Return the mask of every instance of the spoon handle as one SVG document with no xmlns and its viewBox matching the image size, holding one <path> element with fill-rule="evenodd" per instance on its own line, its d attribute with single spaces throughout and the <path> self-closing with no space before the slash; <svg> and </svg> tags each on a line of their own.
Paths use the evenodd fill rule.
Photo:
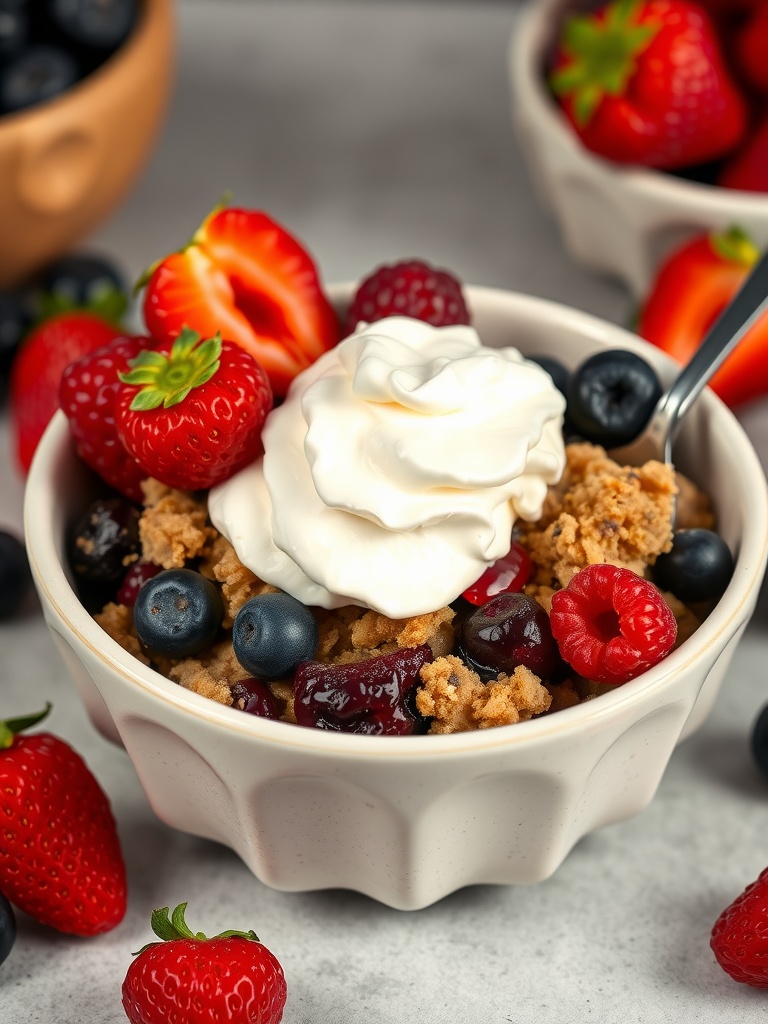
<svg viewBox="0 0 768 1024">
<path fill-rule="evenodd" d="M 768 306 L 768 251 L 759 260 L 734 298 L 711 328 L 688 364 L 682 371 L 662 400 L 657 411 L 666 421 L 668 442 L 670 446 L 678 423 L 712 376 Z"/>
</svg>

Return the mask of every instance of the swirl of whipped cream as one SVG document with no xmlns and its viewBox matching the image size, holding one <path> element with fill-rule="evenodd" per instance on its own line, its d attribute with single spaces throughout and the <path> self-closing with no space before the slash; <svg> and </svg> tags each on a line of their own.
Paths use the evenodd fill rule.
<svg viewBox="0 0 768 1024">
<path fill-rule="evenodd" d="M 561 430 L 564 399 L 543 369 L 523 358 L 515 348 L 485 348 L 473 328 L 462 326 L 438 328 L 406 317 L 391 317 L 360 328 L 295 378 L 284 403 L 269 414 L 263 433 L 265 456 L 210 492 L 209 509 L 214 526 L 231 541 L 241 561 L 259 577 L 307 604 L 332 608 L 355 603 L 398 619 L 435 610 L 452 601 L 510 548 L 514 519 L 539 519 L 548 485 L 559 481 L 565 461 Z"/>
</svg>

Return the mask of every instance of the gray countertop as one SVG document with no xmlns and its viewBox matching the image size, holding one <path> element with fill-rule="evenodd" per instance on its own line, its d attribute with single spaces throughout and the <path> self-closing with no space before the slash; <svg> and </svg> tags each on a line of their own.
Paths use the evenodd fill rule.
<svg viewBox="0 0 768 1024">
<path fill-rule="evenodd" d="M 468 888 L 419 913 L 398 913 L 351 892 L 284 894 L 265 888 L 228 849 L 169 830 L 152 815 L 127 756 L 90 727 L 36 608 L 0 629 L 0 688 L 4 713 L 22 713 L 49 699 L 56 705 L 49 726 L 82 753 L 109 794 L 120 828 L 129 875 L 130 901 L 126 920 L 106 937 L 84 940 L 59 935 L 20 915 L 18 943 L 0 973 L 0 1019 L 18 1024 L 104 1024 L 124 1020 L 119 991 L 133 951 L 148 940 L 151 909 L 188 900 L 193 929 L 255 928 L 284 965 L 289 987 L 285 1024 L 483 1021 L 489 1024 L 588 1022 L 753 1022 L 767 1018 L 768 994 L 736 985 L 717 967 L 707 945 L 715 916 L 768 862 L 768 786 L 750 762 L 747 737 L 756 711 L 767 698 L 768 602 L 762 600 L 709 723 L 675 753 L 652 806 L 631 821 L 605 828 L 582 840 L 552 879 L 527 888 Z M 289 226 L 313 251 L 327 280 L 356 278 L 383 260 L 416 254 L 454 269 L 467 281 L 507 287 L 556 299 L 625 323 L 632 303 L 623 288 L 580 269 L 564 255 L 551 217 L 538 206 L 509 125 L 505 48 L 519 8 L 501 3 L 450 3 L 187 0 L 180 5 L 179 83 L 164 133 L 140 186 L 93 240 L 122 262 L 130 276 L 183 241 L 227 188 L 239 204 L 265 208 Z M 7 430 L 2 428 L 0 525 L 20 525 L 21 488 L 7 453 Z M 765 459 L 768 454 L 768 407 L 751 408 L 743 419 Z"/>
</svg>

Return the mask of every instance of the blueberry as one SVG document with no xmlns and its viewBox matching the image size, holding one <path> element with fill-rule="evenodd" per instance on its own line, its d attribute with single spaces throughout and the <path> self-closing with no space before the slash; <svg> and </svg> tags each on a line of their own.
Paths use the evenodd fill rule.
<svg viewBox="0 0 768 1024">
<path fill-rule="evenodd" d="M 63 38 L 84 46 L 111 51 L 117 48 L 129 34 L 136 20 L 138 11 L 137 0 L 47 0 L 46 7 L 49 19 Z"/>
<path fill-rule="evenodd" d="M 312 614 L 301 602 L 285 593 L 268 593 L 251 598 L 239 611 L 234 622 L 232 638 L 236 657 L 242 666 L 255 676 L 264 679 L 281 679 L 292 675 L 300 663 L 315 656 L 318 643 L 318 629 Z"/>
<path fill-rule="evenodd" d="M 69 541 L 68 550 L 70 565 L 78 581 L 100 585 L 116 582 L 122 579 L 130 565 L 137 560 L 140 547 L 140 541 L 138 527 L 140 512 L 138 507 L 124 499 L 115 498 L 93 502 L 77 525 Z"/>
<path fill-rule="evenodd" d="M 762 708 L 753 726 L 751 741 L 751 749 L 752 755 L 760 771 L 766 776 L 768 776 L 768 704 Z"/>
<path fill-rule="evenodd" d="M 22 605 L 31 584 L 31 574 L 24 546 L 16 537 L 5 531 L 0 531 L 0 620 L 8 618 Z"/>
<path fill-rule="evenodd" d="M 211 645 L 223 620 L 223 606 L 220 593 L 216 586 L 194 570 L 181 568 L 163 571 L 146 582 L 138 592 L 133 611 L 134 625 L 141 641 L 151 653 L 176 658 L 190 657 Z"/>
<path fill-rule="evenodd" d="M 712 531 L 704 529 L 679 530 L 674 536 L 672 549 L 658 558 L 651 571 L 653 580 L 660 589 L 670 591 L 683 602 L 707 601 L 720 597 L 728 586 L 734 570 L 733 556 L 724 540 Z"/>
<path fill-rule="evenodd" d="M 14 359 L 22 341 L 32 325 L 32 312 L 29 297 L 25 292 L 0 292 L 0 383 L 5 383 Z"/>
<path fill-rule="evenodd" d="M 22 49 L 12 58 L 3 64 L 0 74 L 0 113 L 15 112 L 60 95 L 80 78 L 80 70 L 75 59 L 61 48 L 45 45 L 36 45 Z"/>
<path fill-rule="evenodd" d="M 587 359 L 572 375 L 568 391 L 568 416 L 574 431 L 584 439 L 609 449 L 629 443 L 644 429 L 662 394 L 661 384 L 653 368 L 640 357 L 631 352 L 623 350 L 611 350 L 598 353 Z"/>
<path fill-rule="evenodd" d="M 29 27 L 27 14 L 16 0 L 0 0 L 0 58 L 6 58 L 17 51 L 25 42 Z"/>
<path fill-rule="evenodd" d="M 545 370 L 550 376 L 556 388 L 567 398 L 571 375 L 569 370 L 558 360 L 554 358 L 546 356 L 537 356 L 535 357 L 528 357 L 530 361 L 535 363 Z"/>
<path fill-rule="evenodd" d="M 14 912 L 12 907 L 4 895 L 0 892 L 0 965 L 6 960 L 10 953 L 15 941 L 16 935 L 16 924 Z"/>
<path fill-rule="evenodd" d="M 127 287 L 121 275 L 111 262 L 96 254 L 77 253 L 64 256 L 48 266 L 40 277 L 38 284 L 41 312 L 46 317 L 60 312 L 78 308 L 88 308 L 112 320 L 119 320 L 127 305 Z"/>
</svg>

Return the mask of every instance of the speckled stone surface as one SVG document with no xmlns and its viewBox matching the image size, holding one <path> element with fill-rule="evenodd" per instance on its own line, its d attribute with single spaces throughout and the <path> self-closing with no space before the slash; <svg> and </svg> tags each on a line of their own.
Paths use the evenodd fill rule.
<svg viewBox="0 0 768 1024">
<path fill-rule="evenodd" d="M 452 1024 L 459 1021 L 503 1024 L 757 1022 L 767 1019 L 768 995 L 734 984 L 718 969 L 707 945 L 716 914 L 768 863 L 768 787 L 749 760 L 750 721 L 767 697 L 768 605 L 764 600 L 735 658 L 713 717 L 674 757 L 651 808 L 630 822 L 608 827 L 583 840 L 552 879 L 529 888 L 468 888 L 419 913 L 398 913 L 352 893 L 280 894 L 257 882 L 231 851 L 172 831 L 154 819 L 127 756 L 93 732 L 33 602 L 23 617 L 0 628 L 0 689 L 3 711 L 20 714 L 50 699 L 56 704 L 49 726 L 83 753 L 110 796 L 122 835 L 130 882 L 130 907 L 125 921 L 112 934 L 89 941 L 60 936 L 21 916 L 17 946 L 0 972 L 0 1021 L 18 1024 L 108 1024 L 124 1020 L 119 990 L 132 953 L 148 940 L 151 909 L 187 900 L 193 929 L 254 928 L 282 961 L 290 985 L 285 1024 Z M 419 254 L 456 269 L 467 281 L 513 288 L 561 300 L 621 323 L 630 315 L 630 301 L 621 287 L 581 271 L 562 253 L 552 219 L 538 206 L 509 128 L 505 45 L 516 20 L 516 6 L 472 0 L 465 3 L 187 0 L 180 5 L 180 53 L 177 95 L 161 143 L 138 189 L 94 240 L 135 276 L 145 264 L 182 242 L 226 188 L 243 204 L 263 207 L 285 222 L 312 248 L 327 279 L 355 278 L 381 260 Z M 20 524 L 22 488 L 8 460 L 6 429 L 0 427 L 0 526 Z M 768 407 L 745 413 L 745 424 L 768 462 Z"/>
</svg>

